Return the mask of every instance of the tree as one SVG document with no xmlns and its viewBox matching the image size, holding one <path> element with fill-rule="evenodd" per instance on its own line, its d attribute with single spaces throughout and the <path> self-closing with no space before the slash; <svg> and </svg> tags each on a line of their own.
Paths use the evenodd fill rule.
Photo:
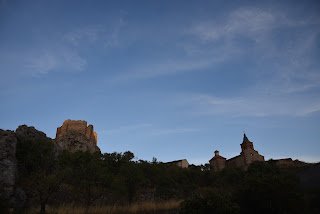
<svg viewBox="0 0 320 214">
<path fill-rule="evenodd" d="M 110 186 L 112 178 L 112 175 L 108 171 L 108 170 L 103 164 L 100 154 L 96 153 L 92 154 L 88 151 L 85 152 L 79 151 L 72 153 L 64 151 L 61 157 L 61 163 L 67 167 L 69 172 L 70 172 L 68 177 L 67 182 L 72 185 L 72 189 L 74 192 L 78 201 L 85 205 L 85 212 L 88 213 L 90 207 L 96 200 L 105 195 L 107 190 Z"/>
<path fill-rule="evenodd" d="M 124 154 L 115 152 L 113 153 L 104 153 L 102 156 L 102 160 L 104 161 L 104 165 L 114 174 L 118 174 L 120 169 L 122 165 L 133 161 L 131 160 L 134 158 L 134 154 L 132 152 L 128 151 L 127 151 L 123 153 Z"/>
<path fill-rule="evenodd" d="M 123 178 L 124 184 L 128 198 L 129 204 L 131 204 L 136 193 L 141 184 L 143 184 L 144 180 L 145 180 L 143 174 L 142 170 L 140 169 L 136 163 L 126 163 L 125 165 L 124 163 L 120 169 L 119 175 Z"/>
<path fill-rule="evenodd" d="M 18 164 L 19 175 L 20 177 L 19 184 L 25 188 L 30 190 L 27 192 L 35 191 L 39 199 L 40 205 L 40 213 L 45 213 L 46 205 L 48 201 L 52 194 L 58 190 L 63 179 L 63 174 L 59 169 L 54 149 L 54 144 L 49 139 L 41 138 L 42 139 L 28 140 L 18 140 L 16 155 Z"/>
<path fill-rule="evenodd" d="M 303 203 L 302 193 L 300 188 L 298 179 L 292 175 L 282 173 L 276 165 L 272 164 L 267 164 L 263 162 L 255 162 L 250 165 L 243 181 L 238 195 L 242 213 L 266 213 L 270 214 L 275 213 L 301 213 L 303 208 Z"/>
</svg>

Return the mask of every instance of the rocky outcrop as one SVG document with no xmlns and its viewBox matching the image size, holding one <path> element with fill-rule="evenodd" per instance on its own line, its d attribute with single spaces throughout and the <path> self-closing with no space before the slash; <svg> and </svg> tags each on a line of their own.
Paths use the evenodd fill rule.
<svg viewBox="0 0 320 214">
<path fill-rule="evenodd" d="M 93 144 L 97 145 L 97 133 L 93 131 L 93 125 L 91 125 L 87 126 L 87 122 L 86 121 L 76 120 L 78 121 L 67 119 L 69 120 L 64 121 L 63 125 L 62 126 L 57 128 L 56 138 L 61 137 L 69 133 L 75 133 L 84 135 L 89 141 L 95 143 Z"/>
<path fill-rule="evenodd" d="M 52 139 L 48 137 L 47 137 L 45 133 L 34 128 L 33 126 L 21 125 L 16 130 L 15 135 L 18 140 L 18 142 L 21 142 L 31 140 L 41 139 L 45 139 L 54 143 Z M 55 144 L 54 151 L 56 157 L 60 154 L 62 153 L 62 148 L 57 144 Z"/>
<path fill-rule="evenodd" d="M 16 152 L 17 144 L 26 142 L 26 141 L 38 139 L 45 139 L 53 143 L 52 139 L 47 137 L 45 133 L 37 130 L 32 126 L 21 125 L 17 128 L 15 132 L 9 130 L 5 131 L 0 129 L 0 208 L 6 208 L 10 207 L 16 210 L 22 209 L 25 203 L 27 197 L 24 191 L 20 188 L 16 186 L 18 178 L 18 173 L 16 157 Z M 57 157 L 62 151 L 59 145 L 54 144 L 55 153 Z"/>
<path fill-rule="evenodd" d="M 16 136 L 17 138 L 21 138 L 29 140 L 37 139 L 42 138 L 47 138 L 46 134 L 42 132 L 37 130 L 32 126 L 28 127 L 27 125 L 20 125 L 16 130 Z"/>
<path fill-rule="evenodd" d="M 97 145 L 97 134 L 94 130 L 92 125 L 87 126 L 87 122 L 85 121 L 77 120 L 79 121 L 69 120 L 65 120 L 62 126 L 57 128 L 56 138 L 54 141 L 63 149 L 67 150 L 71 152 L 80 151 L 89 151 L 92 153 L 96 152 L 100 152 L 100 150 L 98 146 Z"/>
<path fill-rule="evenodd" d="M 5 131 L 0 129 L 0 197 L 1 205 L 2 209 L 11 207 L 17 210 L 21 209 L 24 205 L 26 198 L 25 192 L 20 188 L 16 188 L 16 182 L 18 178 L 18 174 L 16 158 L 16 153 L 17 139 L 13 131 Z"/>
<path fill-rule="evenodd" d="M 0 129 L 0 201 L 3 201 L 5 204 L 2 206 L 11 206 L 10 202 L 11 202 L 14 196 L 15 190 L 15 185 L 17 178 L 17 167 L 15 153 L 16 155 L 16 148 L 17 140 L 15 137 L 14 132 L 10 131 L 5 131 Z"/>
</svg>

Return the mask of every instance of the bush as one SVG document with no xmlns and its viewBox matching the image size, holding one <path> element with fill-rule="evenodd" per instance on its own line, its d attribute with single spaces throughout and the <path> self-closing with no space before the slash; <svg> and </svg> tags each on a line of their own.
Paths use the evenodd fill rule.
<svg viewBox="0 0 320 214">
<path fill-rule="evenodd" d="M 267 214 L 276 213 L 303 213 L 303 196 L 300 188 L 299 181 L 295 176 L 288 174 L 281 173 L 280 169 L 276 166 L 272 164 L 268 164 L 261 162 L 253 162 L 250 166 L 242 183 L 238 196 L 242 214 L 243 213 L 269 213 Z"/>
<path fill-rule="evenodd" d="M 240 213 L 240 209 L 238 205 L 235 203 L 231 201 L 231 199 L 225 196 L 214 194 L 212 193 L 205 197 L 195 197 L 195 198 L 183 201 L 180 206 L 181 209 L 180 214 L 209 214 L 207 213 L 216 214 L 235 214 Z"/>
</svg>

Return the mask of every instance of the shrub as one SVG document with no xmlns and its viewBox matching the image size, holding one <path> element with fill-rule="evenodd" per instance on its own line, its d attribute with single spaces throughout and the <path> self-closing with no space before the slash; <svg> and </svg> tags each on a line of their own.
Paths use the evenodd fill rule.
<svg viewBox="0 0 320 214">
<path fill-rule="evenodd" d="M 215 214 L 235 214 L 240 213 L 240 209 L 238 205 L 235 203 L 231 201 L 231 199 L 225 196 L 214 194 L 212 193 L 205 197 L 195 197 L 195 198 L 183 201 L 180 206 L 181 209 L 180 214 L 206 214 L 210 213 Z"/>
</svg>

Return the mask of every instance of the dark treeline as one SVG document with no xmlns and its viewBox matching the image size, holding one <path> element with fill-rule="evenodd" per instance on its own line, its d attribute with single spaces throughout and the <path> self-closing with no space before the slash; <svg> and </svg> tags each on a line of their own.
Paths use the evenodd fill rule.
<svg viewBox="0 0 320 214">
<path fill-rule="evenodd" d="M 113 205 L 129 204 L 143 200 L 159 200 L 180 199 L 184 200 L 181 204 L 179 212 L 184 214 L 203 213 L 314 213 L 319 209 L 319 205 L 306 200 L 306 195 L 301 187 L 297 178 L 293 173 L 284 172 L 271 162 L 270 163 L 256 162 L 252 164 L 246 172 L 240 169 L 226 169 L 220 172 L 210 171 L 210 165 L 192 166 L 187 169 L 183 169 L 174 165 L 170 165 L 159 162 L 154 158 L 151 162 L 136 159 L 133 153 L 129 152 L 119 153 L 92 154 L 88 152 L 78 152 L 72 153 L 65 151 L 58 155 L 52 143 L 42 139 L 30 141 L 18 142 L 16 155 L 18 163 L 19 176 L 18 185 L 26 192 L 28 199 L 27 207 L 38 206 L 41 213 L 45 213 L 46 205 L 58 206 L 63 203 L 67 203 L 84 206 L 88 213 L 92 205 Z"/>
</svg>

